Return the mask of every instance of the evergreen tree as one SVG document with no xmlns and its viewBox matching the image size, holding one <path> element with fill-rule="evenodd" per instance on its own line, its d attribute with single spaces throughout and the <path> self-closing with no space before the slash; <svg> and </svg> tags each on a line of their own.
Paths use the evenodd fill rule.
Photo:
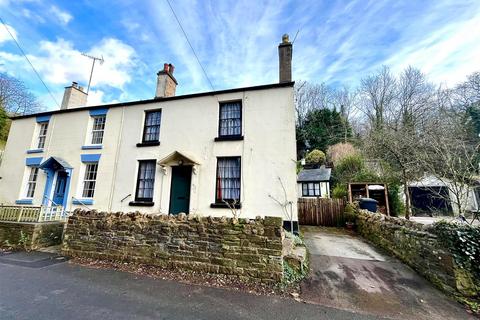
<svg viewBox="0 0 480 320">
<path fill-rule="evenodd" d="M 313 149 L 325 150 L 330 146 L 340 142 L 345 142 L 344 140 L 352 137 L 352 130 L 349 124 L 345 127 L 346 120 L 342 117 L 341 113 L 336 111 L 336 109 L 326 109 L 317 109 L 309 111 L 307 114 L 302 128 L 297 128 L 297 137 L 298 145 L 304 146 L 306 145 L 310 150 Z"/>
</svg>

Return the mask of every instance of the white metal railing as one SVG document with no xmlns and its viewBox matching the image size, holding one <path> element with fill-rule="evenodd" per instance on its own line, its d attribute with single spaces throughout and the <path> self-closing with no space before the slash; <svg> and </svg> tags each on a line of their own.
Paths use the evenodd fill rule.
<svg viewBox="0 0 480 320">
<path fill-rule="evenodd" d="M 69 214 L 66 210 L 64 210 L 63 206 L 57 206 L 59 205 L 55 206 L 41 206 L 38 222 L 55 221 L 63 221 L 67 219 Z"/>
<path fill-rule="evenodd" d="M 6 205 L 0 204 L 0 221 L 21 222 L 37 222 L 60 221 L 65 221 L 69 217 L 69 212 L 65 210 L 62 206 L 32 206 L 10 205 Z"/>
</svg>

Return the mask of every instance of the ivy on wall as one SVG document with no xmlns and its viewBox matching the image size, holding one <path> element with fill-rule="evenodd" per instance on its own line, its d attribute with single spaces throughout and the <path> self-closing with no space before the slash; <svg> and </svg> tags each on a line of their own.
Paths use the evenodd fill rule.
<svg viewBox="0 0 480 320">
<path fill-rule="evenodd" d="M 434 224 L 432 231 L 438 236 L 441 243 L 444 243 L 452 254 L 457 264 L 464 269 L 470 270 L 480 278 L 480 227 L 477 227 L 469 225 L 460 225 L 443 221 L 441 221 Z"/>
</svg>

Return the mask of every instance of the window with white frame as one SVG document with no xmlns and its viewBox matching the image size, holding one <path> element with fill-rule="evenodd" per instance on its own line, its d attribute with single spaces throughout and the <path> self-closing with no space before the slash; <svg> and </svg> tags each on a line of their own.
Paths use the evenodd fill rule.
<svg viewBox="0 0 480 320">
<path fill-rule="evenodd" d="M 92 135 L 91 144 L 96 145 L 102 144 L 103 142 L 104 133 L 106 120 L 106 115 L 101 115 L 92 117 L 93 118 L 92 131 Z"/>
<path fill-rule="evenodd" d="M 39 149 L 43 149 L 45 146 L 46 137 L 48 128 L 48 122 L 44 122 L 39 124 L 40 126 L 39 131 L 37 148 Z"/>
<path fill-rule="evenodd" d="M 307 183 L 302 183 L 302 196 L 307 197 L 317 197 L 321 196 L 320 187 L 320 183 L 318 182 L 309 182 Z"/>
<path fill-rule="evenodd" d="M 85 171 L 83 184 L 83 188 L 82 197 L 85 198 L 93 198 L 95 190 L 96 180 L 98 167 L 98 163 L 87 163 L 85 166 Z"/>
<path fill-rule="evenodd" d="M 34 196 L 36 186 L 38 175 L 39 168 L 37 167 L 31 167 L 27 183 L 27 188 L 26 197 L 29 198 L 33 198 Z"/>
</svg>

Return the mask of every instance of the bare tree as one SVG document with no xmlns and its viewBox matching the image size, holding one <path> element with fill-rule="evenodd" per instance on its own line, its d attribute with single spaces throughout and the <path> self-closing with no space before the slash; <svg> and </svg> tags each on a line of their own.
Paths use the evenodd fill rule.
<svg viewBox="0 0 480 320">
<path fill-rule="evenodd" d="M 442 182 L 448 190 L 448 194 L 439 194 L 438 196 L 452 203 L 459 215 L 464 215 L 468 207 L 469 198 L 472 194 L 471 184 L 478 174 L 479 166 L 480 140 L 478 136 L 472 135 L 470 126 L 474 125 L 468 121 L 468 114 L 464 104 L 471 104 L 471 93 L 463 97 L 465 87 L 461 84 L 455 91 L 447 90 L 440 92 L 437 101 L 437 113 L 425 129 L 427 140 L 423 160 L 426 171 L 432 174 Z"/>
<path fill-rule="evenodd" d="M 392 108 L 397 94 L 397 90 L 396 86 L 397 82 L 395 78 L 391 73 L 388 67 L 384 67 L 377 73 L 369 76 L 361 80 L 361 83 L 359 91 L 360 104 L 359 106 L 367 118 L 371 127 L 375 130 L 382 129 L 390 111 Z"/>
<path fill-rule="evenodd" d="M 4 109 L 9 115 L 19 115 L 35 113 L 42 108 L 32 93 L 28 91 L 23 82 L 4 73 L 0 73 L 0 107 Z"/>
<path fill-rule="evenodd" d="M 415 128 L 424 125 L 425 120 L 429 118 L 432 107 L 432 101 L 435 91 L 434 86 L 428 82 L 424 74 L 419 70 L 409 66 L 401 74 L 397 83 L 397 109 L 394 113 L 395 118 L 400 117 L 399 121 L 393 121 L 398 125 Z"/>
<path fill-rule="evenodd" d="M 414 130 L 401 126 L 397 128 L 391 127 L 384 127 L 383 129 L 372 131 L 365 143 L 367 154 L 376 158 L 387 164 L 391 176 L 401 181 L 404 190 L 405 200 L 405 218 L 409 219 L 412 213 L 411 198 L 409 191 L 409 187 L 410 183 L 417 180 L 422 176 L 423 172 L 422 162 L 418 160 L 422 151 L 423 139 Z"/>
<path fill-rule="evenodd" d="M 322 109 L 330 107 L 330 102 L 332 98 L 332 90 L 324 84 L 313 84 L 303 81 L 299 82 L 295 85 L 294 97 L 295 95 L 295 105 L 297 117 L 297 125 L 302 126 L 307 114 L 311 111 L 317 109 Z"/>
<path fill-rule="evenodd" d="M 432 104 L 432 97 L 435 91 L 433 86 L 427 82 L 426 78 L 419 70 L 409 67 L 399 76 L 398 80 L 384 67 L 377 75 L 368 77 L 362 81 L 362 93 L 367 101 L 363 106 L 371 125 L 371 130 L 365 141 L 366 153 L 374 158 L 379 159 L 388 166 L 390 174 L 401 182 L 404 188 L 406 217 L 408 220 L 412 212 L 409 188 L 410 183 L 420 178 L 424 171 L 424 163 L 418 159 L 424 158 L 425 146 L 427 139 L 424 128 L 431 116 Z"/>
<path fill-rule="evenodd" d="M 332 94 L 332 103 L 335 109 L 339 111 L 342 117 L 343 121 L 344 143 L 348 142 L 350 132 L 352 127 L 353 117 L 355 115 L 358 93 L 357 91 L 353 91 L 346 87 L 336 90 Z"/>
<path fill-rule="evenodd" d="M 480 72 L 475 72 L 468 76 L 466 81 L 458 85 L 453 92 L 455 99 L 459 102 L 458 105 L 468 106 L 474 104 L 478 104 L 480 101 Z"/>
</svg>

